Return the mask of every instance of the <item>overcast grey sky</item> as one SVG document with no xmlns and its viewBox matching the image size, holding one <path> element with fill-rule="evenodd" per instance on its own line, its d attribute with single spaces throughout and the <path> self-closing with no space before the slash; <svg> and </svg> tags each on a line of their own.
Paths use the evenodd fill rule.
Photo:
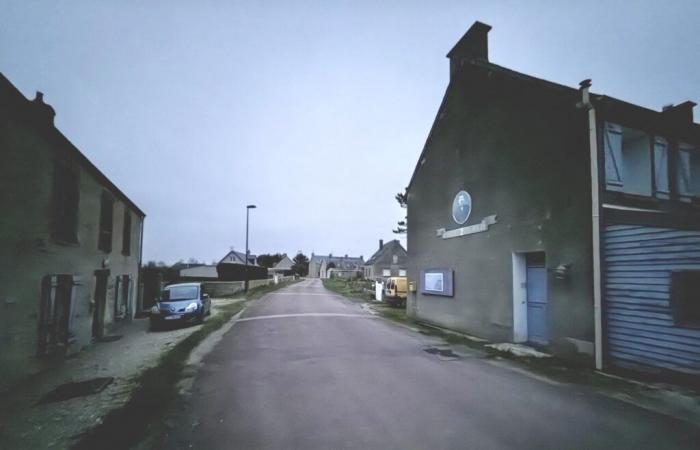
<svg viewBox="0 0 700 450">
<path fill-rule="evenodd" d="M 402 1 L 143 1 L 62 1 L 0 0 L 0 70 L 30 99 L 40 89 L 57 111 L 56 123 L 61 131 L 146 213 L 144 258 L 173 262 L 181 258 L 220 259 L 232 245 L 239 250 L 245 247 L 245 204 L 258 204 L 251 216 L 251 248 L 253 252 L 312 252 L 371 256 L 379 238 L 394 239 L 391 230 L 403 214 L 393 198 L 408 182 L 448 82 L 447 52 L 476 19 L 494 26 L 490 34 L 490 59 L 497 64 L 573 87 L 583 78 L 593 78 L 592 90 L 658 110 L 665 104 L 691 100 L 700 103 L 700 2 L 696 1 Z"/>
</svg>

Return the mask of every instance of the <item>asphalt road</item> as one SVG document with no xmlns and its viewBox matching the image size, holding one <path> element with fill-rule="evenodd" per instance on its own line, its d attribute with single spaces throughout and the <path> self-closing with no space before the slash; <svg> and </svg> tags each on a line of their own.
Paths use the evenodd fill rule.
<svg viewBox="0 0 700 450">
<path fill-rule="evenodd" d="M 474 356 L 454 360 L 424 351 L 443 342 L 369 315 L 359 305 L 325 290 L 318 280 L 309 280 L 268 295 L 252 304 L 206 359 L 196 379 L 192 395 L 184 398 L 170 421 L 173 429 L 166 438 L 166 448 L 225 449 L 325 449 L 365 448 L 372 449 L 651 449 L 698 448 L 700 437 L 698 429 L 686 423 L 595 394 L 585 388 L 554 383 Z"/>
</svg>

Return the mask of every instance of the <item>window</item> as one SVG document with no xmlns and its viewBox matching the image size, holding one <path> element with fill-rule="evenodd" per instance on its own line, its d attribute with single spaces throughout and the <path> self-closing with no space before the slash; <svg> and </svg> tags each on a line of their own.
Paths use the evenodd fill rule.
<svg viewBox="0 0 700 450">
<path fill-rule="evenodd" d="M 650 137 L 646 133 L 610 123 L 606 123 L 604 136 L 606 185 L 608 189 L 637 195 L 650 196 L 652 192 L 651 171 L 651 153 Z"/>
<path fill-rule="evenodd" d="M 131 279 L 129 275 L 123 275 L 116 278 L 115 300 L 114 319 L 123 319 L 128 316 L 131 285 Z"/>
<path fill-rule="evenodd" d="M 54 240 L 72 243 L 77 243 L 78 214 L 79 194 L 79 179 L 78 172 L 70 167 L 62 161 L 57 161 L 54 166 L 53 189 L 51 223 L 51 236 Z"/>
<path fill-rule="evenodd" d="M 75 281 L 72 275 L 46 275 L 42 281 L 40 305 L 39 332 L 37 354 L 41 356 L 53 354 L 65 354 L 72 339 L 72 305 L 74 296 L 73 289 Z"/>
<path fill-rule="evenodd" d="M 391 276 L 391 272 L 390 269 L 383 269 L 382 272 L 382 276 L 387 277 Z"/>
<path fill-rule="evenodd" d="M 129 211 L 125 206 L 123 225 L 122 251 L 122 255 L 130 255 L 131 239 L 131 230 L 132 226 L 131 219 L 131 215 Z"/>
<path fill-rule="evenodd" d="M 670 300 L 674 321 L 677 325 L 686 326 L 700 327 L 700 270 L 691 270 L 685 271 L 673 272 L 671 279 L 671 296 Z"/>
<path fill-rule="evenodd" d="M 681 142 L 678 147 L 677 172 L 677 180 L 678 192 L 681 200 L 689 201 L 694 197 L 700 197 L 700 152 L 692 146 Z"/>
<path fill-rule="evenodd" d="M 655 196 L 659 198 L 666 199 L 670 199 L 668 161 L 668 143 L 664 138 L 656 136 L 654 140 L 654 166 Z"/>
<path fill-rule="evenodd" d="M 113 206 L 114 202 L 113 197 L 108 193 L 103 191 L 101 198 L 101 207 L 99 227 L 98 248 L 103 251 L 109 253 L 112 249 L 113 216 Z"/>
<path fill-rule="evenodd" d="M 399 272 L 399 276 L 404 277 L 406 276 L 406 270 L 404 269 L 400 269 Z"/>
</svg>

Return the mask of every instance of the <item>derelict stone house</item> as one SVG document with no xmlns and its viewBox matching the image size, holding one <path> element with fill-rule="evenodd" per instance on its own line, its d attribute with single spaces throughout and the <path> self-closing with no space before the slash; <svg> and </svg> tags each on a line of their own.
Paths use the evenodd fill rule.
<svg viewBox="0 0 700 450">
<path fill-rule="evenodd" d="M 377 279 L 395 276 L 406 276 L 406 267 L 408 256 L 406 251 L 398 240 L 392 240 L 386 243 L 380 240 L 378 249 L 367 261 L 363 267 L 363 274 L 366 279 Z"/>
<path fill-rule="evenodd" d="M 654 111 L 589 91 L 589 79 L 575 89 L 528 76 L 491 63 L 488 57 L 488 25 L 476 22 L 449 53 L 450 81 L 408 188 L 408 274 L 415 287 L 408 300 L 408 313 L 415 318 L 496 341 L 529 342 L 568 357 L 583 357 L 600 368 L 625 369 L 700 375 L 700 127 L 693 122 L 691 102 Z"/>
<path fill-rule="evenodd" d="M 4 77 L 0 75 L 0 149 L 2 153 L 0 177 L 3 181 L 2 202 L 3 217 L 0 223 L 0 359 L 0 387 L 5 387 L 22 377 L 43 368 L 43 357 L 72 354 L 104 335 L 117 321 L 130 320 L 138 309 L 138 278 L 141 259 L 144 213 L 70 142 L 54 125 L 54 109 L 43 102 L 41 92 L 30 102 Z"/>
</svg>

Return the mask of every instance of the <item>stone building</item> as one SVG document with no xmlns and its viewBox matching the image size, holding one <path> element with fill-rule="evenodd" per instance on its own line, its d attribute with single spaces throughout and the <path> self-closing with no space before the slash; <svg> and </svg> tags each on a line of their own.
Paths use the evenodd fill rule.
<svg viewBox="0 0 700 450">
<path fill-rule="evenodd" d="M 528 342 L 566 357 L 582 358 L 600 369 L 629 370 L 697 376 L 700 372 L 700 213 L 700 126 L 693 121 L 692 101 L 654 111 L 589 91 L 590 80 L 584 80 L 578 90 L 506 69 L 489 61 L 487 36 L 491 26 L 476 22 L 448 54 L 450 70 L 449 84 L 408 187 L 408 276 L 415 289 L 408 297 L 408 314 L 423 321 L 469 333 L 494 341 Z"/>
<path fill-rule="evenodd" d="M 1 195 L 3 216 L 0 222 L 0 350 L 0 391 L 27 375 L 42 369 L 48 360 L 76 353 L 94 340 L 102 338 L 117 322 L 131 320 L 139 307 L 139 268 L 141 260 L 144 213 L 67 139 L 54 125 L 55 110 L 43 101 L 43 96 L 39 91 L 33 101 L 27 99 L 0 73 L 0 147 L 2 154 L 0 177 L 4 182 Z"/>
<path fill-rule="evenodd" d="M 407 252 L 403 247 L 398 240 L 392 240 L 385 244 L 380 239 L 378 250 L 367 261 L 363 267 L 363 274 L 365 278 L 374 280 L 394 276 L 406 276 L 406 267 L 408 256 Z"/>
</svg>

